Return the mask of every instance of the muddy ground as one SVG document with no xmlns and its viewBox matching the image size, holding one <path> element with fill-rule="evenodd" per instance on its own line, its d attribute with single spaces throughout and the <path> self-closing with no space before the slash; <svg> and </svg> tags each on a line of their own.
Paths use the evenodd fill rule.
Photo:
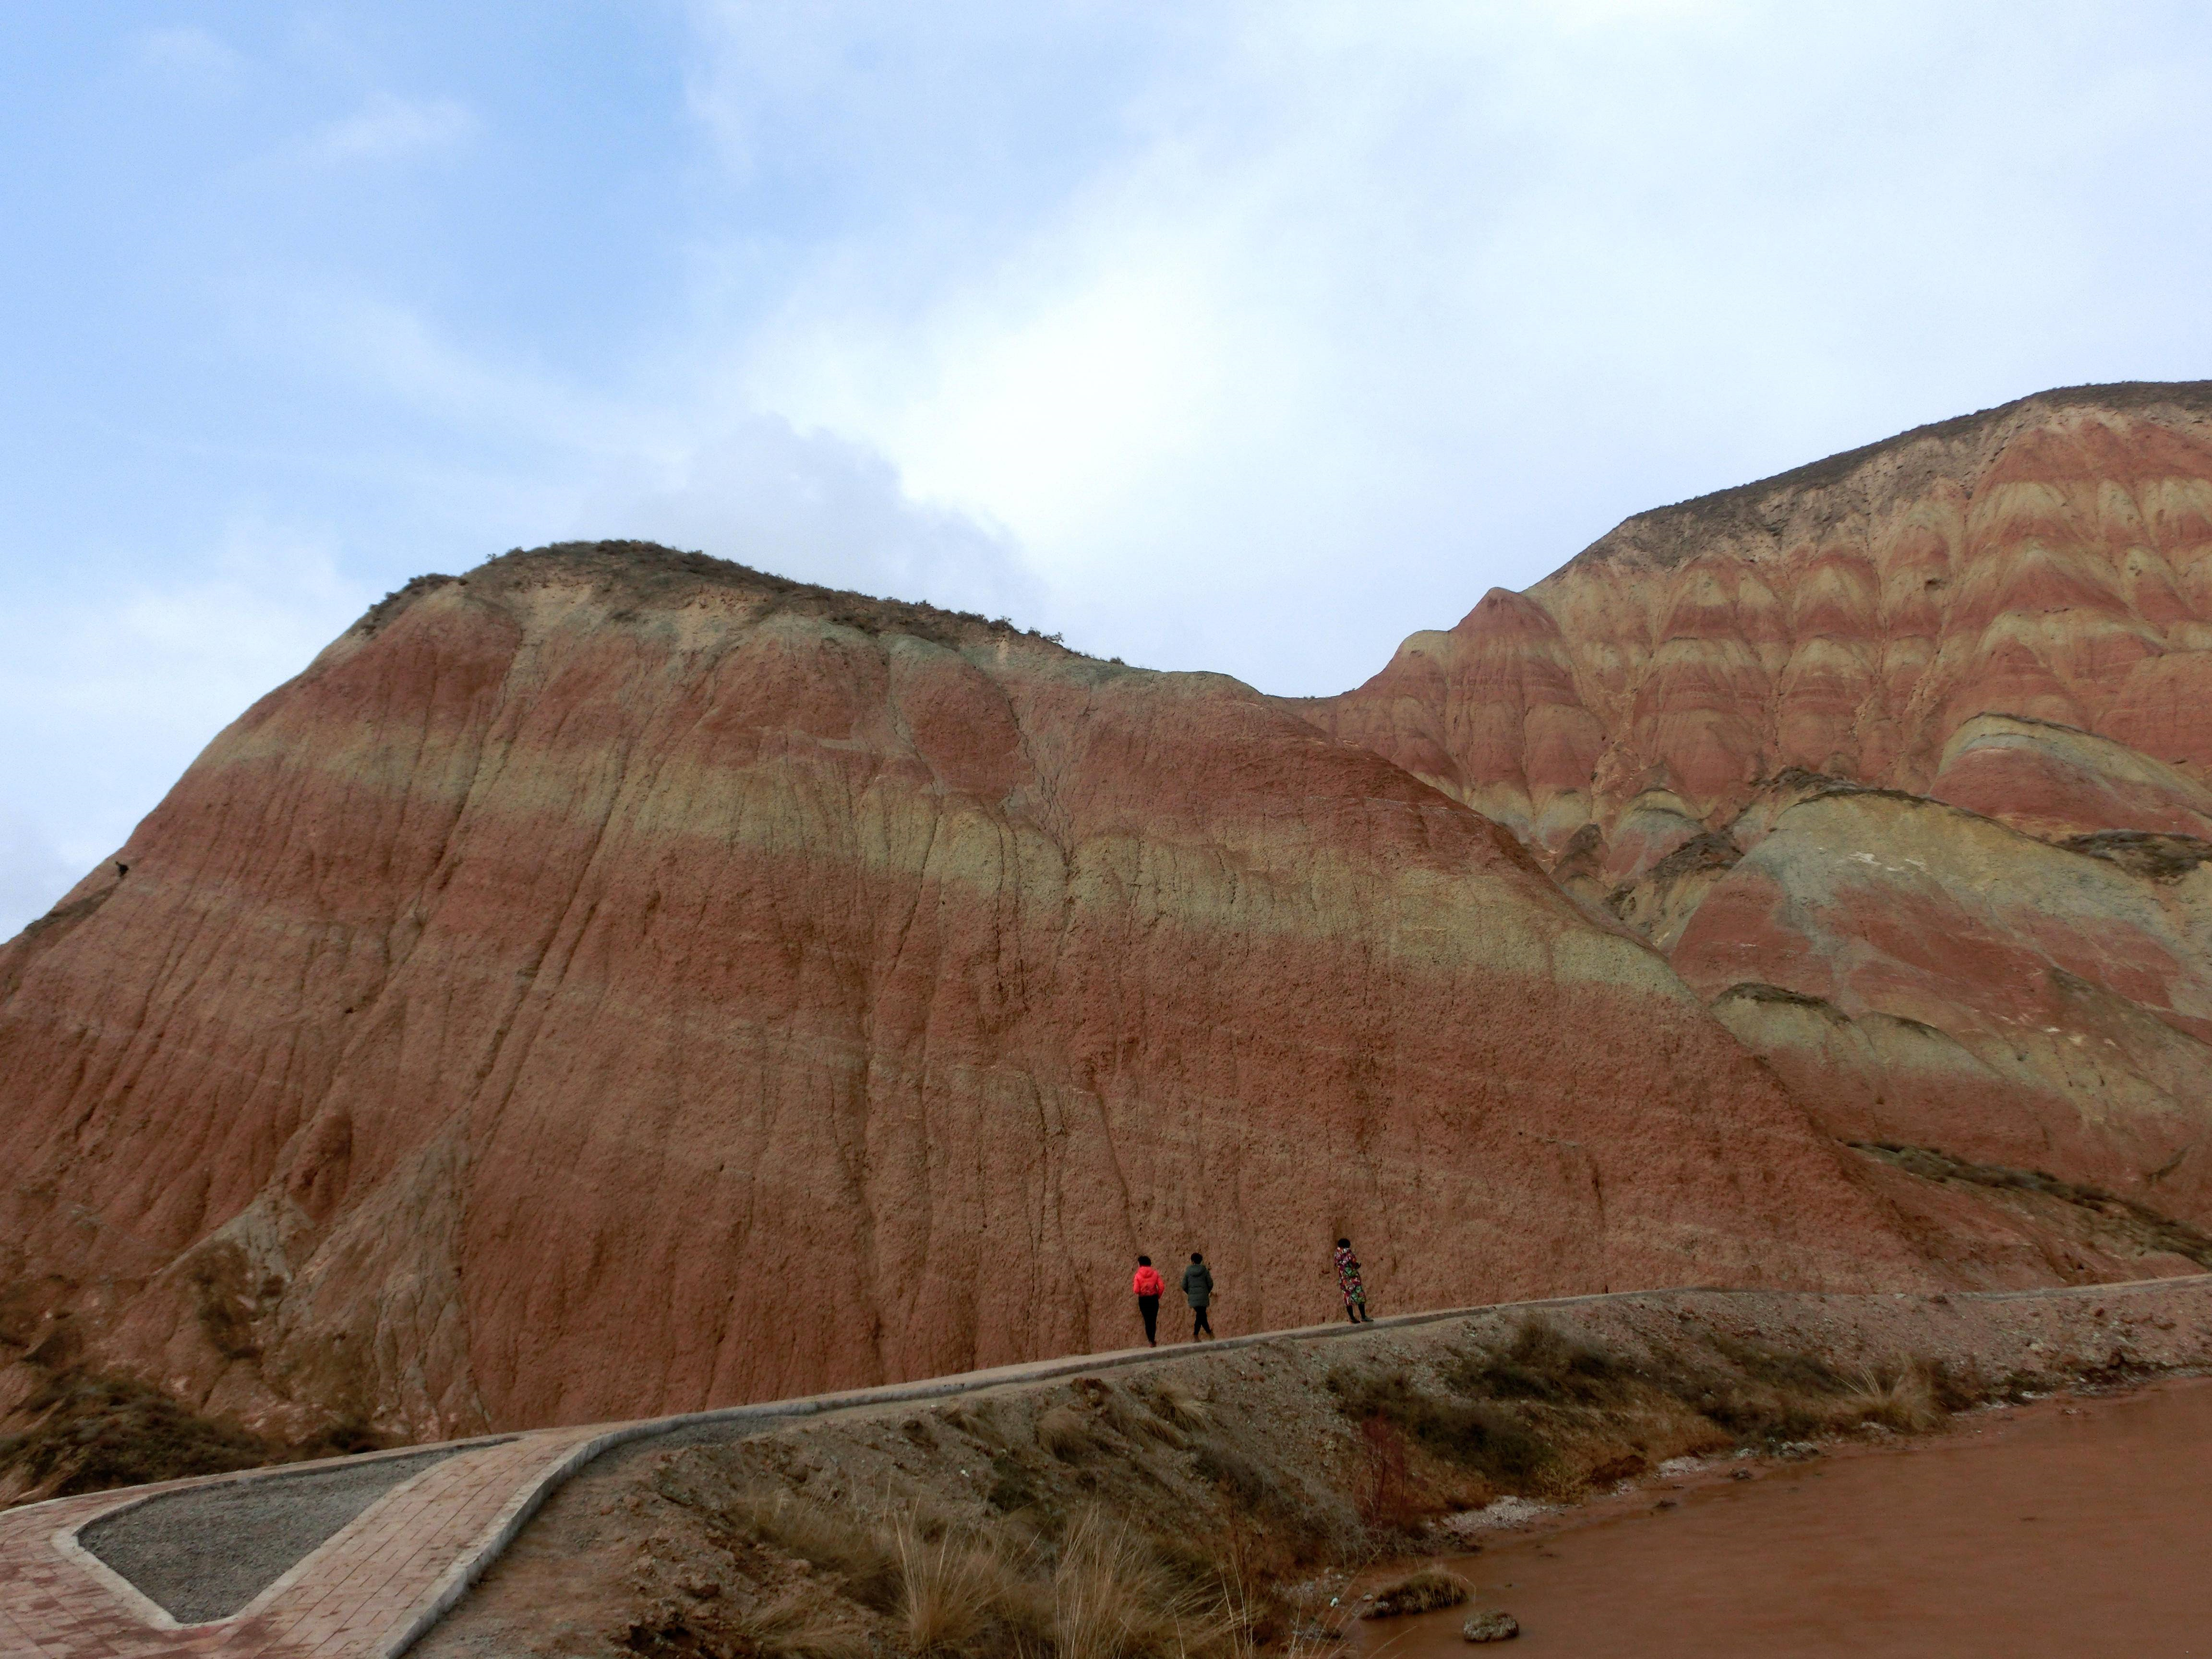
<svg viewBox="0 0 2212 1659">
<path fill-rule="evenodd" d="M 1462 1659 L 1463 1620 L 1471 1607 L 1507 1613 L 1518 1625 L 1516 1654 L 1577 1659 L 1923 1659 L 1930 1655 L 2003 1655 L 2005 1659 L 2074 1659 L 2091 1654 L 2212 1654 L 2212 1580 L 2201 1570 L 2212 1528 L 2202 1496 L 2212 1480 L 2212 1376 L 2165 1378 L 2134 1389 L 2063 1393 L 2021 1406 L 1994 1404 L 1960 1416 L 1948 1432 L 1879 1448 L 1846 1446 L 1740 1483 L 1695 1469 L 1492 1536 L 1482 1553 L 1438 1562 L 1468 1597 L 1449 1610 L 1352 1626 L 1358 1659 Z"/>
<path fill-rule="evenodd" d="M 1045 1383 L 1006 1385 L 948 1400 L 796 1419 L 741 1439 L 641 1442 L 600 1461 L 567 1486 L 417 1653 L 430 1656 L 644 1653 L 728 1659 L 839 1659 L 927 1652 L 1109 1659 L 1328 1650 L 1340 1644 L 1381 1564 L 1464 1553 L 1501 1531 L 1679 1482 L 1689 1468 L 1712 1480 L 1798 1467 L 1828 1450 L 1945 1433 L 1964 1412 L 2071 1388 L 2112 1389 L 2212 1365 L 2212 1278 L 1996 1295 L 1831 1296 L 1717 1291 L 1653 1293 L 1485 1312 L 1431 1324 L 1224 1350 L 1164 1350 L 1159 1361 Z"/>
</svg>

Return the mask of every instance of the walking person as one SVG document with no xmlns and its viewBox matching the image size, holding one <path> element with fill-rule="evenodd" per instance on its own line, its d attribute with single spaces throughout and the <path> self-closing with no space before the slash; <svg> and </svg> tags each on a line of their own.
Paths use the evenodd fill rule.
<svg viewBox="0 0 2212 1659">
<path fill-rule="evenodd" d="M 1349 1318 L 1352 1323 L 1372 1322 L 1367 1310 L 1362 1281 L 1360 1265 L 1347 1238 L 1340 1238 L 1335 1245 L 1334 1261 L 1340 1291 L 1344 1297 Z"/>
<path fill-rule="evenodd" d="M 1132 1283 L 1142 1320 L 1148 1346 L 1156 1346 L 1157 1323 L 1160 1301 L 1164 1289 L 1164 1281 L 1151 1262 L 1149 1255 L 1139 1255 Z"/>
<path fill-rule="evenodd" d="M 1191 1340 L 1198 1340 L 1201 1333 L 1209 1337 L 1214 1334 L 1208 1316 L 1208 1308 L 1214 1284 L 1210 1270 L 1205 1264 L 1201 1252 L 1192 1252 L 1190 1261 L 1182 1276 L 1182 1290 L 1194 1316 Z"/>
</svg>

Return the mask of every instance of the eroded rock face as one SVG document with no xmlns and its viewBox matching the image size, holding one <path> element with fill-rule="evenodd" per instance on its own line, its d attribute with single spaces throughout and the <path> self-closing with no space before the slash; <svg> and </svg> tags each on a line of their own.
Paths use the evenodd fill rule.
<svg viewBox="0 0 2212 1659">
<path fill-rule="evenodd" d="M 1932 802 L 1861 790 L 1826 794 L 1795 806 L 1705 896 L 1673 950 L 1674 964 L 1746 1042 L 1769 1056 L 1844 1137 L 1938 1146 L 1993 1164 L 2060 1170 L 2191 1217 L 2212 1212 L 2212 1168 L 2203 1154 L 2212 1045 L 2212 871 L 2194 864 L 2168 878 L 2147 877 L 2095 852 L 2051 847 L 2001 824 Z"/>
<path fill-rule="evenodd" d="M 1413 635 L 1382 672 L 1355 691 L 1308 705 L 1310 718 L 1382 753 L 1555 855 L 1588 823 L 1604 831 L 1608 876 L 1625 880 L 1745 807 L 1763 783 L 1792 767 L 1948 799 L 2029 826 L 2062 820 L 2072 829 L 2191 829 L 2212 757 L 2212 385 L 2079 387 L 1917 431 L 1776 478 L 1631 519 L 1524 595 L 1492 591 L 1452 630 Z M 2002 732 L 1968 729 L 1988 716 L 2015 717 Z"/>
<path fill-rule="evenodd" d="M 2212 1126 L 2212 948 L 2200 867 L 2212 841 L 2212 385 L 2078 387 L 1926 428 L 1746 488 L 1633 518 L 1524 595 L 1492 592 L 1449 632 L 1415 635 L 1374 681 L 1304 710 L 1516 830 L 1577 902 L 1649 939 L 1842 1137 L 1944 1147 L 1959 1156 L 2058 1171 L 2200 1220 L 2212 1215 L 2204 1145 Z"/>
<path fill-rule="evenodd" d="M 1127 1342 L 1130 1258 L 1200 1248 L 1215 1268 L 1224 1330 L 1330 1316 L 1329 1241 L 1352 1235 L 1382 1310 L 1685 1281 L 1897 1286 L 1931 1276 L 1854 1167 L 1649 947 L 1578 909 L 1509 834 L 1364 749 L 1334 739 L 1231 679 L 1108 666 L 999 627 L 785 584 L 694 556 L 623 544 L 520 555 L 396 595 L 221 736 L 118 854 L 0 956 L 0 1257 L 10 1342 L 68 1328 L 82 1352 L 256 1423 L 349 1411 L 407 1435 L 646 1414 Z"/>
<path fill-rule="evenodd" d="M 2167 764 L 2125 744 L 2074 728 L 2001 714 L 1984 714 L 1966 721 L 1947 739 L 1929 795 L 2002 821 L 2047 840 L 2116 830 L 2182 835 L 2203 839 L 2212 836 L 2212 791 L 2182 767 Z"/>
</svg>

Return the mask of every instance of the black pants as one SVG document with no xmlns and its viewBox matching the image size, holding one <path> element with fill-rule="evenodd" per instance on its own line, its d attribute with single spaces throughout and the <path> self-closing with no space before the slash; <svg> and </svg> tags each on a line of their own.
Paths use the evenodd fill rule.
<svg viewBox="0 0 2212 1659">
<path fill-rule="evenodd" d="M 1210 1335 L 1213 1334 L 1208 1317 L 1208 1309 L 1204 1306 L 1196 1306 L 1193 1308 L 1194 1322 L 1192 1335 L 1194 1340 L 1201 1332 Z"/>
<path fill-rule="evenodd" d="M 1139 1295 L 1137 1299 L 1148 1344 L 1156 1344 L 1157 1324 L 1160 1299 L 1158 1295 Z"/>
</svg>

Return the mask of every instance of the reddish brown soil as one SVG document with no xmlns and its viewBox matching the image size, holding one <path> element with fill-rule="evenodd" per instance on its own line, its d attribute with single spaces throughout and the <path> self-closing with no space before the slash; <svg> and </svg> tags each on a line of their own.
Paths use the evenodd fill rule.
<svg viewBox="0 0 2212 1659">
<path fill-rule="evenodd" d="M 1455 1564 L 1479 1589 L 1475 1605 L 1507 1608 L 1523 1627 L 1514 1651 L 1626 1659 L 1987 1655 L 2026 1659 L 2110 1653 L 2175 1656 L 2212 1652 L 2212 1584 L 2201 1568 L 2212 1534 L 2203 1494 L 2212 1478 L 2212 1379 L 2167 1382 L 2126 1397 L 2081 1397 L 1968 1415 L 1948 1436 L 1903 1450 L 1856 1453 L 1772 1469 L 1747 1482 L 1710 1479 L 1636 1492 L 1629 1511 L 1499 1546 Z M 1360 1626 L 1361 1653 L 1399 1659 L 1462 1659 L 1462 1610 Z"/>
</svg>

